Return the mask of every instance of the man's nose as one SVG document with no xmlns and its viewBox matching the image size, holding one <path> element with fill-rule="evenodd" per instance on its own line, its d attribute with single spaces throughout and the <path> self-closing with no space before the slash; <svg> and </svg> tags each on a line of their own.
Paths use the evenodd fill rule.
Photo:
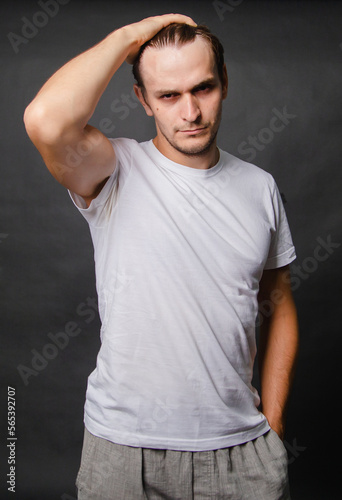
<svg viewBox="0 0 342 500">
<path fill-rule="evenodd" d="M 200 110 L 196 97 L 190 94 L 187 94 L 183 96 L 182 108 L 182 118 L 185 120 L 189 122 L 195 122 L 198 118 L 200 115 Z"/>
</svg>

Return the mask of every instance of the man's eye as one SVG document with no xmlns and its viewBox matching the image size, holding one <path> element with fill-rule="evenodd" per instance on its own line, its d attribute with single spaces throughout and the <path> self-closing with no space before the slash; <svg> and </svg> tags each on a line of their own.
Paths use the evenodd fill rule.
<svg viewBox="0 0 342 500">
<path fill-rule="evenodd" d="M 208 85 L 204 85 L 199 87 L 195 90 L 198 92 L 203 92 L 211 90 L 212 86 Z"/>
<path fill-rule="evenodd" d="M 168 100 L 176 96 L 174 95 L 176 94 L 168 93 L 170 94 L 165 94 L 161 96 L 162 98 Z"/>
</svg>

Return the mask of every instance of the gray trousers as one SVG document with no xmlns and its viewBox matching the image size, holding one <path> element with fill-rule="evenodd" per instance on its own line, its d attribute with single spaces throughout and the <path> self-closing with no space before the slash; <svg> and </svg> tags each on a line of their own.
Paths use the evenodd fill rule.
<svg viewBox="0 0 342 500">
<path fill-rule="evenodd" d="M 78 500 L 85 500 L 222 500 L 290 500 L 287 465 L 287 451 L 282 441 L 273 430 L 254 440 L 237 446 L 209 451 L 200 451 L 196 452 L 141 448 L 119 445 L 92 435 L 85 429 L 80 471 L 77 476 Z"/>
</svg>

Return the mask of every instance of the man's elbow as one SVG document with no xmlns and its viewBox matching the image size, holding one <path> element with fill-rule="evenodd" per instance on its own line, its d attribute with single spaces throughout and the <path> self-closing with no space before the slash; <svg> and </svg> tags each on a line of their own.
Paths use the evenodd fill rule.
<svg viewBox="0 0 342 500">
<path fill-rule="evenodd" d="M 44 105 L 32 101 L 26 108 L 23 117 L 26 132 L 33 143 L 39 150 L 41 146 L 53 147 L 60 139 L 63 132 L 58 124 L 58 121 L 54 120 L 47 111 Z"/>
</svg>

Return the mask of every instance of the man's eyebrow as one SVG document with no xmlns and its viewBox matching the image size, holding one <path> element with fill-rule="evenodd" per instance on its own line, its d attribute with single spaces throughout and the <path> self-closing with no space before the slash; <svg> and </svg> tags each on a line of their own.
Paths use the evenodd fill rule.
<svg viewBox="0 0 342 500">
<path fill-rule="evenodd" d="M 201 82 L 192 88 L 192 91 L 195 91 L 202 87 L 215 85 L 217 82 L 215 78 L 213 77 L 211 77 Z"/>
<path fill-rule="evenodd" d="M 190 91 L 192 92 L 197 90 L 202 87 L 209 85 L 215 85 L 216 81 L 215 77 L 210 77 L 195 85 Z M 159 97 L 163 95 L 175 94 L 179 94 L 180 92 L 179 90 L 175 89 L 164 89 L 166 90 L 161 89 L 156 91 L 155 94 L 156 97 Z"/>
<path fill-rule="evenodd" d="M 175 94 L 179 93 L 179 91 L 174 89 L 173 90 L 169 89 L 170 90 L 158 90 L 155 92 L 155 96 L 158 97 L 159 97 L 163 95 Z"/>
</svg>

